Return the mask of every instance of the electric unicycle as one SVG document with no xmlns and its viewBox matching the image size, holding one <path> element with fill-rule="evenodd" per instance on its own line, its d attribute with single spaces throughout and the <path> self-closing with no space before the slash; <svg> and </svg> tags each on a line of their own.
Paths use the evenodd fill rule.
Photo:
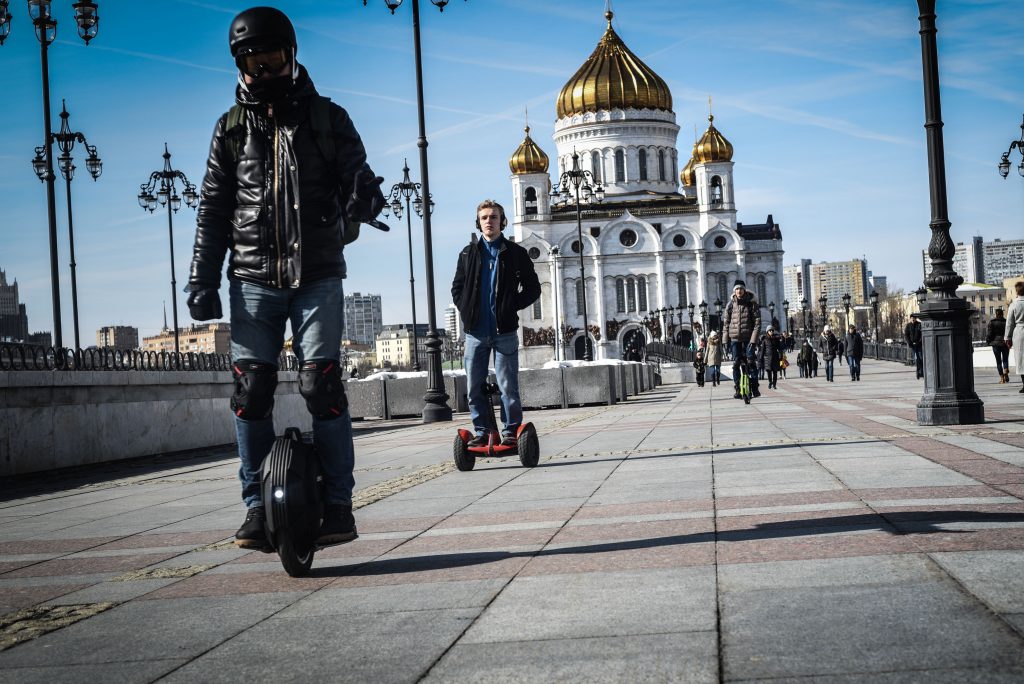
<svg viewBox="0 0 1024 684">
<path fill-rule="evenodd" d="M 312 564 L 323 513 L 323 475 L 320 461 L 312 444 L 305 443 L 298 428 L 292 427 L 286 429 L 283 436 L 276 439 L 269 454 L 264 460 L 261 467 L 262 497 L 266 512 L 266 535 L 270 548 L 277 553 L 286 572 L 293 577 L 299 577 L 307 574 Z"/>
<path fill-rule="evenodd" d="M 530 468 L 535 467 L 539 461 L 539 443 L 536 430 L 531 422 L 524 422 L 518 427 L 516 443 L 509 445 L 502 444 L 501 437 L 494 414 L 492 398 L 501 394 L 497 385 L 493 383 L 485 383 L 484 390 L 492 404 L 492 411 L 487 414 L 489 426 L 486 445 L 470 446 L 469 442 L 476 436 L 472 430 L 459 429 L 453 445 L 453 454 L 456 467 L 461 471 L 471 471 L 475 466 L 477 456 L 484 457 L 500 457 L 518 455 L 522 466 Z M 502 405 L 502 422 L 505 422 L 504 408 Z"/>
</svg>

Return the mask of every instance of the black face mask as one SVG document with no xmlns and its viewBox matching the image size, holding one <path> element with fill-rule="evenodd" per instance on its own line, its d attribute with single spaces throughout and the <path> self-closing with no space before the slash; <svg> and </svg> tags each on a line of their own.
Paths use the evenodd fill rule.
<svg viewBox="0 0 1024 684">
<path fill-rule="evenodd" d="M 291 75 L 287 75 L 268 78 L 261 78 L 252 83 L 246 85 L 247 90 L 251 93 L 254 98 L 260 102 L 269 104 L 282 99 L 287 95 L 292 87 L 293 83 Z"/>
</svg>

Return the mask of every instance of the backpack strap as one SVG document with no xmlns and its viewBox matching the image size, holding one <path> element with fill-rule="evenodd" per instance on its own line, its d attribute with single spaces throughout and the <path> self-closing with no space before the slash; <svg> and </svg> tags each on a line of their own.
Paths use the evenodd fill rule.
<svg viewBox="0 0 1024 684">
<path fill-rule="evenodd" d="M 225 127 L 225 136 L 228 143 L 232 158 L 236 165 L 240 157 L 241 151 L 245 136 L 245 110 L 240 104 L 234 104 L 228 112 Z"/>
</svg>

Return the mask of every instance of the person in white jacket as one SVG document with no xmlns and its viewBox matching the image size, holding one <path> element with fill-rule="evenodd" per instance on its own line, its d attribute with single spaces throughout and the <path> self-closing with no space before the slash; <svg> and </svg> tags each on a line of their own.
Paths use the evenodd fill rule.
<svg viewBox="0 0 1024 684">
<path fill-rule="evenodd" d="M 1022 387 L 1019 393 L 1024 393 L 1024 281 L 1019 281 L 1014 284 L 1016 297 L 1010 306 L 1008 311 L 1004 337 L 1013 354 L 1013 359 L 1016 369 L 1022 380 Z"/>
</svg>

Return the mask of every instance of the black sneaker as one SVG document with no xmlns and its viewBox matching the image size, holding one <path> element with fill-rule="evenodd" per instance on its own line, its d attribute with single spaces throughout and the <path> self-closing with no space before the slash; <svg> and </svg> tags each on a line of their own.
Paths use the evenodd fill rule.
<svg viewBox="0 0 1024 684">
<path fill-rule="evenodd" d="M 354 540 L 358 537 L 352 511 L 351 505 L 339 504 L 329 504 L 325 507 L 324 515 L 318 537 L 316 541 L 317 545 L 329 545 L 338 544 Z"/>
<path fill-rule="evenodd" d="M 486 435 L 476 435 L 468 441 L 467 446 L 472 447 L 478 447 L 487 446 L 488 442 L 488 439 Z"/>
<path fill-rule="evenodd" d="M 517 444 L 517 436 L 513 433 L 503 433 L 501 440 L 501 446 L 513 446 Z"/>
<path fill-rule="evenodd" d="M 752 396 L 753 398 L 757 398 L 761 396 L 761 394 L 759 390 L 755 388 L 755 389 L 752 390 Z"/>
<path fill-rule="evenodd" d="M 235 545 L 241 548 L 252 549 L 263 549 L 268 547 L 265 529 L 265 510 L 263 506 L 256 506 L 248 509 L 245 520 L 235 535 Z"/>
<path fill-rule="evenodd" d="M 733 398 L 736 399 L 740 399 L 741 397 L 740 393 L 737 391 L 735 391 L 734 394 Z"/>
</svg>

